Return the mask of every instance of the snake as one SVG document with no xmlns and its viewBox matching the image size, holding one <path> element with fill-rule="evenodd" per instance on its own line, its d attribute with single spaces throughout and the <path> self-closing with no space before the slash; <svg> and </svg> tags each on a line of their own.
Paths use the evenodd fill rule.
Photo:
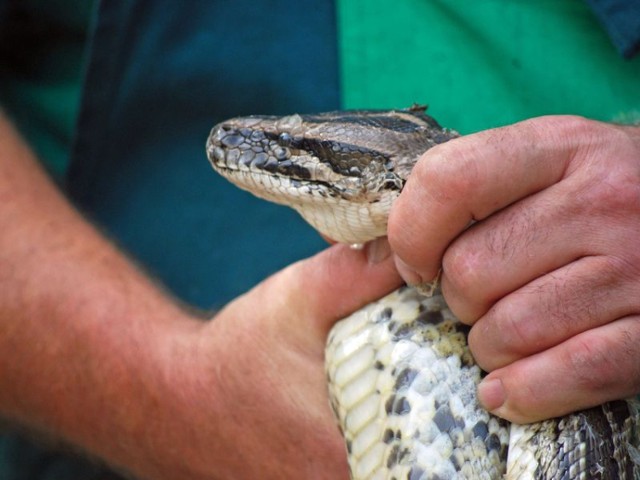
<svg viewBox="0 0 640 480">
<path fill-rule="evenodd" d="M 636 398 L 622 399 L 553 419 L 525 425 L 512 424 L 485 411 L 477 399 L 477 386 L 485 374 L 475 362 L 467 344 L 468 327 L 460 322 L 449 308 L 438 286 L 429 296 L 419 287 L 405 286 L 337 322 L 328 335 L 325 353 L 325 364 L 330 402 L 344 440 L 352 480 L 397 480 L 494 479 L 621 480 L 640 479 L 640 404 Z M 358 247 L 368 241 L 385 235 L 390 207 L 401 192 L 417 160 L 428 149 L 461 136 L 456 131 L 441 127 L 420 104 L 406 109 L 378 110 L 348 110 L 313 114 L 277 116 L 254 115 L 229 119 L 214 126 L 206 142 L 206 154 L 214 170 L 237 186 L 261 198 L 294 208 L 302 217 L 326 237 Z"/>
</svg>

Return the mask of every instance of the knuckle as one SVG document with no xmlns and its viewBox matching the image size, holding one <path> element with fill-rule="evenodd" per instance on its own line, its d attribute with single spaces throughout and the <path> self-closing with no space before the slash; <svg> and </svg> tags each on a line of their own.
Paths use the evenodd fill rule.
<svg viewBox="0 0 640 480">
<path fill-rule="evenodd" d="M 517 133 L 517 138 L 530 144 L 532 149 L 536 149 L 540 139 L 553 139 L 553 143 L 558 149 L 565 150 L 569 152 L 575 152 L 578 144 L 591 140 L 593 132 L 593 127 L 598 123 L 584 117 L 573 115 L 549 115 L 528 119 L 508 127 L 503 127 L 515 136 Z"/>
<path fill-rule="evenodd" d="M 584 184 L 577 196 L 581 201 L 576 203 L 576 206 L 589 212 L 599 212 L 601 216 L 618 216 L 631 213 L 636 214 L 640 213 L 640 173 L 621 166 L 614 168 L 609 168 L 603 165 L 600 174 L 595 175 Z"/>
<path fill-rule="evenodd" d="M 609 207 L 608 211 L 614 214 L 625 212 L 636 214 L 640 213 L 640 171 L 637 171 L 625 168 L 611 169 L 608 174 L 599 184 L 602 187 L 596 191 L 597 196 L 594 200 L 604 207 Z"/>
<path fill-rule="evenodd" d="M 579 138 L 583 135 L 590 136 L 595 126 L 599 125 L 600 123 L 579 115 L 558 115 L 551 117 L 542 117 L 540 120 L 544 118 L 552 118 L 553 120 L 551 127 L 559 136 L 566 138 Z"/>
<path fill-rule="evenodd" d="M 483 268 L 482 261 L 477 252 L 472 249 L 465 248 L 462 241 L 458 240 L 451 245 L 446 251 L 444 255 L 442 269 L 448 280 L 457 292 L 463 292 L 467 294 L 472 291 L 477 284 L 478 274 Z"/>
<path fill-rule="evenodd" d="M 434 147 L 422 156 L 412 171 L 409 182 L 416 183 L 424 187 L 431 200 L 438 204 L 447 204 L 461 201 L 460 192 L 468 192 L 475 188 L 477 177 L 477 164 L 474 154 L 474 150 L 462 137 Z"/>
<path fill-rule="evenodd" d="M 408 231 L 415 222 L 411 214 L 407 209 L 401 208 L 392 208 L 388 221 L 387 228 L 387 235 L 390 246 L 392 250 L 403 258 L 410 256 L 416 250 L 416 239 L 420 237 Z"/>
<path fill-rule="evenodd" d="M 501 301 L 492 307 L 471 330 L 469 337 L 469 345 L 479 364 L 483 369 L 490 371 L 504 366 L 526 356 L 543 349 L 545 344 L 541 341 L 541 328 L 538 324 L 517 306 L 513 306 L 508 302 Z"/>
<path fill-rule="evenodd" d="M 598 283 L 600 287 L 599 292 L 597 292 L 598 299 L 602 298 L 602 302 L 606 300 L 606 294 L 607 290 L 623 288 L 625 283 L 633 284 L 637 284 L 640 278 L 640 258 L 634 262 L 636 255 L 631 256 L 630 258 L 613 255 L 603 255 L 598 257 L 593 270 L 593 274 L 598 279 Z"/>
<path fill-rule="evenodd" d="M 535 118 L 527 121 L 532 129 L 540 135 L 550 136 L 567 145 L 572 145 L 576 147 L 593 141 L 595 132 L 603 128 L 606 124 L 578 115 L 553 115 Z"/>
<path fill-rule="evenodd" d="M 611 344 L 610 340 L 602 336 L 588 335 L 571 343 L 566 352 L 566 364 L 578 387 L 582 390 L 594 392 L 601 392 L 612 389 L 620 380 L 620 366 L 616 361 L 617 355 L 611 355 L 615 346 Z"/>
<path fill-rule="evenodd" d="M 590 120 L 580 119 L 567 129 L 565 135 L 572 144 L 574 163 L 573 171 L 567 172 L 578 179 L 571 194 L 578 201 L 572 202 L 580 213 L 597 213 L 608 215 L 626 212 L 640 213 L 640 168 L 638 168 L 638 160 L 640 149 L 635 141 L 626 131 L 614 126 Z"/>
<path fill-rule="evenodd" d="M 503 305 L 497 308 L 492 308 L 492 315 L 496 315 L 498 319 L 497 322 L 501 339 L 504 344 L 505 350 L 514 355 L 521 355 L 530 353 L 539 349 L 541 328 L 534 320 L 520 310 Z"/>
</svg>

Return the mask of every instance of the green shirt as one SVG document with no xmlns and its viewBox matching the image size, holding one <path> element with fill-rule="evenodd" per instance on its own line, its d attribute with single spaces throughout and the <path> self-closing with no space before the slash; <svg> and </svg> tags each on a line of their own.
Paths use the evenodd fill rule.
<svg viewBox="0 0 640 480">
<path fill-rule="evenodd" d="M 402 107 L 417 103 L 430 104 L 430 111 L 442 124 L 466 133 L 515 122 L 530 117 L 549 114 L 577 114 L 606 121 L 636 120 L 640 118 L 640 57 L 625 61 L 618 54 L 593 13 L 582 0 L 551 0 L 521 1 L 487 0 L 476 2 L 460 2 L 456 0 L 399 0 L 391 5 L 385 0 L 338 0 L 343 103 L 346 108 L 367 107 Z"/>
</svg>

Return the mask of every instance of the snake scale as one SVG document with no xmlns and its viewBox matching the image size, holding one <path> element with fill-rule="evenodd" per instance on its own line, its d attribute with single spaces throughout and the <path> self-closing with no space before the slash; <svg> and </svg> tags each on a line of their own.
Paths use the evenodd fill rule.
<svg viewBox="0 0 640 480">
<path fill-rule="evenodd" d="M 415 289 L 406 286 L 338 322 L 329 334 L 326 350 L 326 366 L 330 399 L 346 444 L 352 479 L 420 480 L 469 479 L 640 479 L 640 407 L 636 399 L 620 400 L 563 417 L 529 425 L 511 425 L 481 409 L 476 397 L 476 388 L 482 376 L 467 346 L 468 327 L 459 322 L 448 308 L 439 290 L 427 297 Z M 443 128 L 418 105 L 404 110 L 367 110 L 332 112 L 312 115 L 254 116 L 230 119 L 215 126 L 207 140 L 207 155 L 214 169 L 232 182 L 262 198 L 293 207 L 320 232 L 337 241 L 358 244 L 386 234 L 386 221 L 392 201 L 398 196 L 419 156 L 428 149 L 458 136 L 456 132 Z"/>
</svg>

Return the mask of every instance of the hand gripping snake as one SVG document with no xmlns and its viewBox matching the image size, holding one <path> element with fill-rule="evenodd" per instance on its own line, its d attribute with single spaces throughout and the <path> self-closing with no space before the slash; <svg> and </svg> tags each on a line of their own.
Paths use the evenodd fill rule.
<svg viewBox="0 0 640 480">
<path fill-rule="evenodd" d="M 511 425 L 481 409 L 475 392 L 482 375 L 467 346 L 468 328 L 453 316 L 439 290 L 427 297 L 414 288 L 404 287 L 338 322 L 329 334 L 326 350 L 326 366 L 330 399 L 346 444 L 351 475 L 355 480 L 518 479 L 606 480 L 640 479 L 640 405 L 636 399 L 620 400 L 558 418 L 528 425 Z M 262 198 L 295 208 L 317 230 L 336 241 L 357 244 L 385 235 L 388 213 L 421 153 L 460 135 L 442 127 L 418 105 L 405 110 L 332 112 L 312 115 L 253 116 L 228 120 L 214 127 L 207 141 L 207 155 L 214 169 L 240 187 Z"/>
</svg>

